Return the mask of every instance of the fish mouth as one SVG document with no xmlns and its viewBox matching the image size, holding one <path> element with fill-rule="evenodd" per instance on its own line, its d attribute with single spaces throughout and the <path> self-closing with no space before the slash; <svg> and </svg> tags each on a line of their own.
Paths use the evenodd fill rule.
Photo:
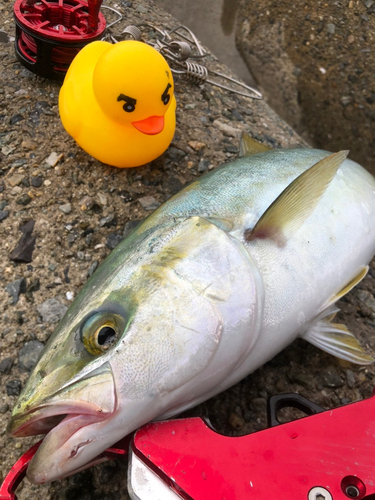
<svg viewBox="0 0 375 500">
<path fill-rule="evenodd" d="M 164 128 L 164 116 L 151 116 L 143 120 L 132 122 L 132 125 L 139 131 L 147 135 L 156 135 L 160 133 Z"/>
<path fill-rule="evenodd" d="M 49 433 L 51 430 L 56 429 L 62 424 L 75 419 L 76 423 L 75 428 L 77 426 L 79 418 L 82 422 L 81 427 L 95 421 L 99 421 L 104 420 L 110 416 L 113 412 L 103 412 L 102 408 L 92 403 L 84 402 L 75 402 L 73 403 L 51 403 L 51 405 L 47 405 L 35 408 L 29 412 L 12 418 L 8 426 L 7 432 L 13 437 L 24 437 Z"/>
<path fill-rule="evenodd" d="M 103 429 L 116 412 L 117 408 L 117 397 L 112 372 L 109 365 L 105 364 L 85 375 L 72 381 L 61 387 L 50 396 L 46 395 L 48 388 L 43 386 L 43 382 L 47 383 L 56 379 L 54 372 L 44 378 L 42 383 L 36 388 L 33 383 L 26 388 L 15 408 L 7 429 L 9 434 L 14 437 L 20 437 L 47 434 L 31 461 L 27 471 L 27 477 L 32 483 L 39 484 L 70 475 L 103 460 L 103 457 L 98 457 L 103 450 Z"/>
<path fill-rule="evenodd" d="M 111 417 L 113 413 L 105 413 L 96 405 L 86 403 L 76 405 L 66 404 L 36 408 L 28 414 L 12 420 L 7 431 L 14 437 L 22 437 L 40 434 L 46 434 L 44 440 L 31 461 L 27 470 L 27 477 L 33 484 L 41 484 L 59 478 L 65 477 L 97 464 L 107 459 L 98 453 L 82 464 L 65 469 L 63 463 L 56 467 L 55 477 L 50 477 L 51 471 L 50 462 L 56 452 L 68 447 L 69 451 L 65 456 L 65 463 L 71 462 L 88 445 L 96 440 L 96 434 L 85 428 L 104 422 Z M 79 436 L 83 433 L 84 437 Z"/>
</svg>

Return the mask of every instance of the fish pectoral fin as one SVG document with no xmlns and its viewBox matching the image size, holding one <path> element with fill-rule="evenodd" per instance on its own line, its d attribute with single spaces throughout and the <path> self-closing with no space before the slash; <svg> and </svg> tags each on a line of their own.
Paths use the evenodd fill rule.
<svg viewBox="0 0 375 500">
<path fill-rule="evenodd" d="M 272 239 L 280 246 L 284 246 L 289 239 L 295 234 L 304 222 L 313 211 L 342 163 L 348 155 L 348 151 L 343 151 L 329 155 L 315 164 L 299 176 L 290 184 L 285 189 L 271 205 L 261 217 L 254 227 L 245 231 L 245 240 L 250 241 L 256 239 L 264 239 L 268 238 Z"/>
<path fill-rule="evenodd" d="M 339 358 L 356 364 L 365 365 L 372 364 L 375 360 L 365 352 L 354 335 L 349 331 L 345 325 L 331 322 L 338 308 L 327 308 L 325 317 L 321 314 L 305 333 L 301 337 L 322 350 Z"/>
<path fill-rule="evenodd" d="M 240 143 L 239 157 L 249 156 L 273 149 L 261 143 L 250 137 L 250 135 L 243 131 Z"/>
<path fill-rule="evenodd" d="M 322 306 L 321 311 L 325 310 L 345 295 L 351 290 L 366 276 L 369 269 L 369 265 L 361 266 L 359 271 L 354 278 L 349 281 L 340 291 L 335 294 Z"/>
</svg>

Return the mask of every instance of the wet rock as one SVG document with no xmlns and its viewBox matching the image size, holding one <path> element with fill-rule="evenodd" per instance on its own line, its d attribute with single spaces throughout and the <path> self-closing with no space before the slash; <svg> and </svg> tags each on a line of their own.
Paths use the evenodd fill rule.
<svg viewBox="0 0 375 500">
<path fill-rule="evenodd" d="M 67 310 L 67 306 L 61 302 L 58 298 L 54 297 L 55 298 L 48 299 L 37 307 L 37 310 L 42 317 L 43 323 L 50 323 L 55 324 L 59 322 L 62 318 Z"/>
<path fill-rule="evenodd" d="M 110 233 L 108 236 L 106 243 L 106 246 L 113 250 L 122 240 L 123 238 L 121 234 L 117 233 Z"/>
<path fill-rule="evenodd" d="M 17 204 L 25 206 L 29 204 L 32 200 L 32 198 L 26 193 L 16 200 L 16 202 Z"/>
<path fill-rule="evenodd" d="M 159 202 L 152 196 L 147 196 L 143 197 L 138 199 L 140 200 L 138 200 L 141 205 L 146 211 L 150 211 L 154 210 L 160 206 L 160 202 Z"/>
<path fill-rule="evenodd" d="M 319 378 L 323 386 L 329 388 L 336 388 L 341 387 L 345 384 L 344 383 L 339 373 L 335 367 L 333 366 L 328 366 L 321 371 L 319 375 Z"/>
<path fill-rule="evenodd" d="M 26 282 L 24 278 L 22 277 L 8 284 L 5 288 L 8 293 L 12 298 L 13 302 L 11 303 L 14 305 L 18 303 L 19 297 L 21 293 L 25 293 L 26 289 Z"/>
<path fill-rule="evenodd" d="M 27 371 L 31 371 L 37 363 L 38 360 L 44 348 L 44 344 L 43 344 L 37 340 L 31 340 L 24 345 L 19 352 L 18 356 L 19 366 L 21 370 Z"/>
<path fill-rule="evenodd" d="M 72 207 L 70 203 L 65 203 L 67 204 L 60 205 L 59 208 L 63 213 L 67 214 L 71 213 L 72 209 Z"/>
<path fill-rule="evenodd" d="M 6 383 L 6 391 L 8 396 L 19 396 L 22 386 L 21 381 L 16 379 L 17 380 L 12 380 Z"/>
<path fill-rule="evenodd" d="M 32 261 L 32 255 L 35 247 L 36 237 L 32 235 L 33 229 L 36 222 L 31 220 L 24 224 L 25 225 L 20 226 L 20 230 L 23 234 L 20 239 L 15 249 L 11 252 L 10 256 L 10 260 L 17 262 L 23 262 L 28 263 Z"/>
<path fill-rule="evenodd" d="M 1 361 L 0 362 L 0 373 L 7 374 L 9 373 L 13 364 L 13 358 L 6 358 Z"/>
<path fill-rule="evenodd" d="M 0 221 L 2 221 L 6 219 L 9 215 L 9 211 L 0 211 Z"/>
</svg>

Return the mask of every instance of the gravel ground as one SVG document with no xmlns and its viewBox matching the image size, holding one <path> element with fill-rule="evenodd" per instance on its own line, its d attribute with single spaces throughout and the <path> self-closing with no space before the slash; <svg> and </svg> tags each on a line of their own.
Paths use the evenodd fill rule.
<svg viewBox="0 0 375 500">
<path fill-rule="evenodd" d="M 5 431 L 14 403 L 41 349 L 69 304 L 90 275 L 120 240 L 132 221 L 143 218 L 182 187 L 207 171 L 237 156 L 239 132 L 246 130 L 254 137 L 273 147 L 289 147 L 303 144 L 302 139 L 263 102 L 255 102 L 223 92 L 210 86 L 194 87 L 179 81 L 176 86 L 177 110 L 177 129 L 172 145 L 164 155 L 149 165 L 137 169 L 119 170 L 102 164 L 85 154 L 64 131 L 59 119 L 57 104 L 59 84 L 32 75 L 16 61 L 11 42 L 0 44 L 0 232 L 1 322 L 0 347 L 0 481 L 14 462 L 36 439 L 10 439 Z M 296 392 L 327 408 L 368 397 L 373 389 L 374 368 L 362 368 L 341 362 L 301 341 L 297 341 L 264 367 L 231 389 L 190 411 L 188 415 L 207 416 L 220 432 L 236 436 L 266 427 L 266 399 L 273 394 Z M 38 487 L 25 482 L 19 488 L 18 499 L 100 499 L 129 499 L 126 490 L 126 463 L 109 462 L 62 481 Z M 346 323 L 370 353 L 375 353 L 374 327 L 375 323 L 375 267 L 373 263 L 369 274 L 357 288 L 340 302 L 341 311 L 339 320 Z M 154 6 L 142 1 L 123 4 L 126 19 L 119 28 L 146 19 L 159 25 L 175 26 L 176 22 Z M 14 29 L 10 4 L 0 4 L 1 20 L 0 28 L 13 35 Z M 228 72 L 211 56 L 210 64 Z M 282 418 L 291 418 L 287 411 Z"/>
</svg>

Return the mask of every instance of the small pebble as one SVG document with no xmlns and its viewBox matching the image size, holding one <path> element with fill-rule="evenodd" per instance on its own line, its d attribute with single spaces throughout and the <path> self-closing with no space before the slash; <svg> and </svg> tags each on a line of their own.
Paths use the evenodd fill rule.
<svg viewBox="0 0 375 500">
<path fill-rule="evenodd" d="M 122 240 L 123 238 L 121 234 L 117 233 L 110 233 L 108 236 L 106 243 L 106 246 L 113 250 Z"/>
<path fill-rule="evenodd" d="M 18 355 L 19 367 L 22 370 L 27 371 L 31 371 L 37 363 L 42 351 L 44 350 L 44 344 L 43 344 L 37 340 L 32 340 L 25 343 L 23 347 L 20 350 Z"/>
<path fill-rule="evenodd" d="M 329 366 L 325 368 L 319 373 L 319 377 L 324 387 L 331 388 L 336 388 L 341 387 L 345 384 L 344 383 L 339 373 L 335 367 L 333 366 Z"/>
<path fill-rule="evenodd" d="M 144 197 L 138 199 L 138 200 L 142 207 L 147 211 L 149 211 L 154 210 L 160 206 L 160 202 L 159 202 L 152 196 L 146 196 Z"/>
<path fill-rule="evenodd" d="M 199 163 L 198 166 L 198 171 L 199 173 L 203 173 L 207 171 L 210 164 L 210 161 L 202 158 Z"/>
<path fill-rule="evenodd" d="M 21 174 L 15 174 L 7 179 L 7 182 L 13 187 L 17 186 L 22 182 L 25 177 L 25 175 Z"/>
<path fill-rule="evenodd" d="M 24 116 L 20 114 L 16 114 L 12 116 L 9 121 L 10 124 L 13 125 L 23 120 L 24 120 Z"/>
<path fill-rule="evenodd" d="M 116 225 L 116 221 L 115 216 L 113 213 L 107 216 L 100 219 L 99 223 L 101 227 L 109 227 L 112 225 Z"/>
<path fill-rule="evenodd" d="M 52 152 L 49 156 L 45 161 L 47 165 L 51 167 L 55 167 L 58 162 L 62 159 L 63 155 L 64 154 L 57 154 L 56 152 Z"/>
<path fill-rule="evenodd" d="M 61 302 L 58 298 L 54 297 L 55 298 L 48 299 L 37 307 L 38 312 L 42 317 L 43 323 L 50 323 L 55 324 L 59 322 L 62 318 L 67 310 L 67 306 Z"/>
<path fill-rule="evenodd" d="M 72 208 L 70 203 L 67 203 L 59 206 L 59 211 L 60 209 L 63 213 L 68 214 L 72 211 Z"/>
<path fill-rule="evenodd" d="M 14 305 L 18 303 L 19 297 L 21 293 L 25 293 L 26 289 L 26 282 L 24 278 L 22 277 L 8 284 L 5 288 L 8 293 L 12 298 L 13 302 L 11 303 Z"/>
<path fill-rule="evenodd" d="M 19 396 L 19 395 L 21 391 L 22 385 L 20 380 L 12 380 L 6 383 L 6 391 L 8 396 Z"/>
<path fill-rule="evenodd" d="M 346 371 L 346 377 L 347 385 L 349 388 L 353 388 L 356 382 L 355 376 L 352 370 L 348 369 Z"/>
<path fill-rule="evenodd" d="M 4 404 L 0 404 L 0 414 L 2 414 L 6 413 L 9 409 L 9 405 L 6 403 L 2 403 Z"/>
<path fill-rule="evenodd" d="M 231 413 L 228 420 L 229 425 L 234 429 L 239 430 L 243 427 L 245 422 L 244 419 L 235 413 Z"/>
<path fill-rule="evenodd" d="M 25 193 L 19 198 L 16 201 L 17 204 L 24 206 L 28 205 L 32 200 L 32 199 L 29 195 Z"/>
<path fill-rule="evenodd" d="M 95 260 L 94 260 L 90 266 L 87 272 L 87 275 L 90 276 L 94 273 L 97 268 L 99 264 L 99 261 Z"/>
<path fill-rule="evenodd" d="M 37 188 L 38 188 L 42 185 L 43 181 L 43 177 L 42 176 L 38 176 L 36 177 L 31 177 L 31 186 Z"/>
<path fill-rule="evenodd" d="M 224 133 L 224 135 L 233 137 L 237 138 L 241 138 L 242 131 L 231 126 L 216 119 L 213 123 L 214 126 Z"/>
<path fill-rule="evenodd" d="M 9 211 L 0 211 L 0 221 L 2 221 L 6 219 L 9 215 Z"/>
<path fill-rule="evenodd" d="M 13 358 L 6 358 L 1 361 L 0 362 L 0 373 L 7 374 L 9 373 L 13 364 Z"/>
</svg>

